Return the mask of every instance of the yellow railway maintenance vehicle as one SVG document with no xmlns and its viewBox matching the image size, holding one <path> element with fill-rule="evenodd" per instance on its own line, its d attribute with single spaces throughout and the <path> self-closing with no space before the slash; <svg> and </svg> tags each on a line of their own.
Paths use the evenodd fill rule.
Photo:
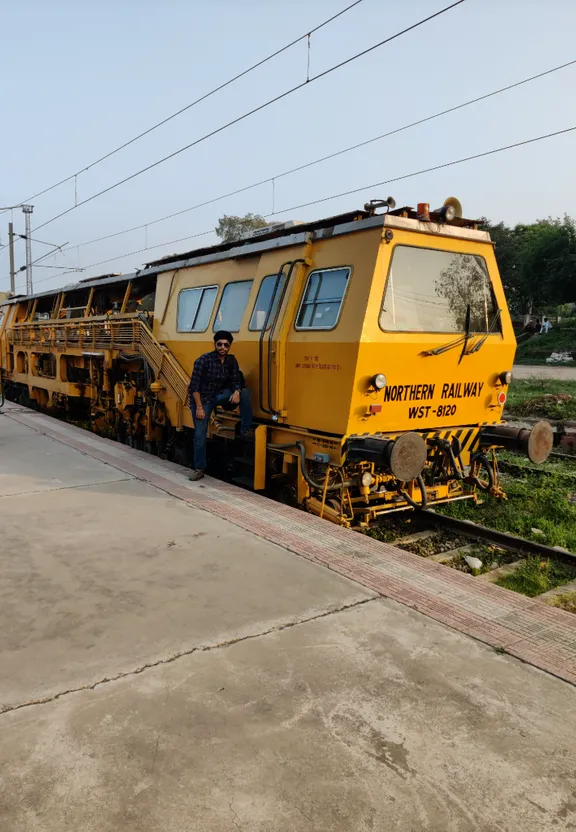
<svg viewBox="0 0 576 832">
<path fill-rule="evenodd" d="M 187 398 L 188 382 L 195 358 L 213 348 L 213 331 L 223 328 L 234 333 L 234 349 L 252 399 L 256 428 L 251 443 L 235 440 L 238 411 L 216 411 L 209 427 L 211 470 L 286 499 L 334 522 L 353 527 L 364 526 L 386 513 L 474 496 L 480 488 L 501 495 L 495 451 L 499 447 L 523 448 L 534 463 L 545 461 L 552 446 L 552 427 L 542 422 L 530 431 L 509 427 L 501 420 L 515 353 L 515 338 L 489 234 L 461 216 L 459 201 L 450 198 L 440 210 L 398 208 L 391 198 L 366 204 L 364 210 L 309 223 L 285 223 L 261 229 L 243 239 L 157 260 L 134 274 L 103 276 L 35 296 L 11 298 L 0 307 L 0 364 L 7 398 L 54 412 L 138 448 L 190 465 L 193 425 Z"/>
</svg>

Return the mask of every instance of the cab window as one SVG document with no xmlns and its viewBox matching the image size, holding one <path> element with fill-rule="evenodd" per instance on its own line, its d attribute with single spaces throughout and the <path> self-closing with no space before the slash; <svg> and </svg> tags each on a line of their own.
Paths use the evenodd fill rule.
<svg viewBox="0 0 576 832">
<path fill-rule="evenodd" d="M 351 271 L 348 267 L 313 271 L 309 274 L 296 322 L 296 329 L 320 330 L 332 329 L 337 325 Z"/>
<path fill-rule="evenodd" d="M 222 329 L 237 333 L 240 329 L 243 316 L 247 305 L 253 282 L 253 280 L 230 283 L 226 285 L 223 291 L 218 310 L 213 327 L 214 331 Z"/>
<path fill-rule="evenodd" d="M 469 332 L 476 333 L 499 330 L 497 326 L 497 308 L 485 260 L 481 256 L 426 248 L 397 245 L 393 251 L 383 303 L 379 318 L 380 328 L 388 331 L 436 332 L 440 333 L 465 332 L 468 314 L 470 308 Z"/>
<path fill-rule="evenodd" d="M 264 277 L 260 286 L 249 326 L 250 331 L 262 331 L 268 315 L 268 323 L 267 330 L 271 325 L 281 296 L 285 278 L 283 273 L 278 281 L 278 274 L 275 274 Z M 275 285 L 276 289 L 273 304 L 272 301 Z"/>
<path fill-rule="evenodd" d="M 177 332 L 202 332 L 206 330 L 212 313 L 218 290 L 217 286 L 184 289 L 180 293 L 178 299 L 177 324 Z"/>
</svg>

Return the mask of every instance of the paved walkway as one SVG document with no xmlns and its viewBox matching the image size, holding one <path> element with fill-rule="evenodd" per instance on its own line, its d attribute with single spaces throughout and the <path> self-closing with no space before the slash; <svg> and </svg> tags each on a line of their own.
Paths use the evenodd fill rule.
<svg viewBox="0 0 576 832">
<path fill-rule="evenodd" d="M 22 410 L 10 412 L 9 418 L 24 425 L 30 426 L 131 476 L 141 479 L 196 508 L 203 509 L 242 528 L 357 582 L 369 589 L 408 606 L 458 630 L 576 684 L 576 616 L 493 585 L 486 585 L 465 574 L 327 522 L 318 518 L 231 485 L 208 478 L 195 485 L 187 480 L 187 469 L 159 460 L 36 413 Z"/>
<path fill-rule="evenodd" d="M 354 533 L 214 480 L 190 484 L 183 469 L 10 404 L 0 421 L 0 826 L 3 832 L 124 832 L 226 832 L 390 832 L 571 829 L 576 822 L 574 791 L 576 704 L 573 686 L 485 645 L 496 646 L 574 682 L 574 618 Z"/>
<path fill-rule="evenodd" d="M 513 370 L 513 375 L 515 379 L 539 378 L 544 379 L 571 380 L 576 380 L 576 366 L 559 366 L 537 365 L 532 366 L 528 365 L 514 365 Z"/>
</svg>

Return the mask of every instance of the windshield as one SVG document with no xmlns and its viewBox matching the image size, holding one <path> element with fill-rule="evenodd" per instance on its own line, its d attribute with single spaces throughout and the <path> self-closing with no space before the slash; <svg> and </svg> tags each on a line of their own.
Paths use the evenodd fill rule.
<svg viewBox="0 0 576 832">
<path fill-rule="evenodd" d="M 495 319 L 497 309 L 491 286 L 486 263 L 481 256 L 399 245 L 393 251 L 383 304 L 379 320 L 382 329 L 390 331 L 412 331 L 445 333 L 464 332 L 466 327 L 467 310 L 470 306 L 470 332 L 486 332 L 492 328 L 498 331 Z"/>
</svg>

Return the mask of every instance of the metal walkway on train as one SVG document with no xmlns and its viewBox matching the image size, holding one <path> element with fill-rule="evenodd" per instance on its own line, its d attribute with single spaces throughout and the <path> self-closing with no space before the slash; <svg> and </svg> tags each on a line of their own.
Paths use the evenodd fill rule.
<svg viewBox="0 0 576 832">
<path fill-rule="evenodd" d="M 137 828 L 142 832 L 165 829 L 345 832 L 365 830 L 569 830 L 576 821 L 571 775 L 575 765 L 576 618 L 567 614 L 214 479 L 188 483 L 186 470 L 7 402 L 0 418 L 0 716 L 3 740 L 0 750 L 0 827 L 21 832 Z"/>
</svg>

